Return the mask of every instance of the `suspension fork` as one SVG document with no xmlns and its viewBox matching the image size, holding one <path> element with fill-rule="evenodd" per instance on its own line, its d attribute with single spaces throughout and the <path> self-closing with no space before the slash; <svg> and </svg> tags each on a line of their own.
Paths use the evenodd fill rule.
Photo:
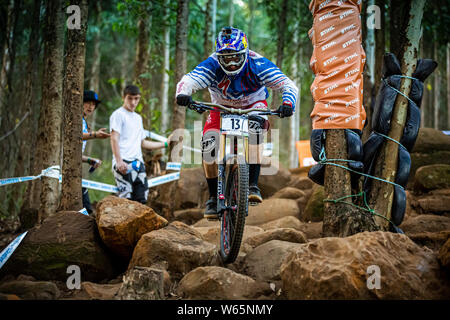
<svg viewBox="0 0 450 320">
<path fill-rule="evenodd" d="M 218 178 L 217 211 L 221 215 L 226 208 L 225 201 L 225 181 L 226 171 L 225 173 L 226 167 L 226 135 L 221 134 L 219 138 L 219 149 Z"/>
</svg>

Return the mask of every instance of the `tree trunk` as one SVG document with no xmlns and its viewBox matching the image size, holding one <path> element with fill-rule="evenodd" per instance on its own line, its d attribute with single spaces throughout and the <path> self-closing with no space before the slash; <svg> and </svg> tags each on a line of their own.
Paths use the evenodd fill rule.
<svg viewBox="0 0 450 320">
<path fill-rule="evenodd" d="M 163 78 L 161 92 L 161 130 L 164 134 L 169 128 L 170 115 L 168 98 L 169 88 L 169 76 L 168 72 L 170 69 L 170 36 L 169 13 L 169 1 L 165 0 L 165 13 L 164 38 L 164 57 L 163 74 Z"/>
<path fill-rule="evenodd" d="M 363 99 L 363 105 L 365 109 L 366 113 L 366 121 L 365 126 L 363 130 L 362 140 L 365 141 L 369 136 L 372 130 L 371 122 L 372 118 L 371 106 L 373 97 L 373 91 L 375 75 L 375 28 L 367 28 L 367 9 L 365 5 L 363 5 L 362 12 L 364 17 L 365 17 L 362 21 L 362 26 L 365 31 L 363 34 L 363 43 L 366 56 L 365 71 L 363 77 L 364 84 Z M 375 0 L 370 0 L 366 2 L 368 7 L 375 4 Z"/>
<path fill-rule="evenodd" d="M 61 165 L 61 137 L 62 115 L 62 86 L 64 38 L 64 13 L 65 3 L 61 0 L 49 1 L 46 4 L 46 14 L 45 18 L 46 24 L 44 34 L 44 60 L 41 117 L 42 119 L 42 139 L 37 141 L 43 145 L 37 145 L 37 150 L 42 157 L 42 169 L 57 165 Z M 60 192 L 58 179 L 47 177 L 42 177 L 42 191 L 40 197 L 41 201 L 38 216 L 38 223 L 57 210 L 59 203 Z"/>
<path fill-rule="evenodd" d="M 189 0 L 178 0 L 177 18 L 176 25 L 176 42 L 175 63 L 176 67 L 175 72 L 175 83 L 179 82 L 186 72 L 187 68 L 187 36 L 189 12 Z M 175 102 L 172 123 L 172 130 L 183 129 L 185 128 L 185 114 L 186 110 L 185 107 L 180 107 Z M 169 161 L 181 162 L 182 152 L 182 148 L 179 148 L 180 152 L 176 155 L 172 155 L 172 150 L 174 143 L 171 143 L 170 148 Z"/>
<path fill-rule="evenodd" d="M 282 0 L 282 6 L 279 12 L 278 20 L 277 37 L 277 49 L 276 64 L 282 71 L 284 57 L 284 53 L 286 28 L 286 22 L 288 6 L 288 0 Z M 290 149 L 289 151 L 290 130 L 280 130 L 280 140 L 279 144 L 280 148 L 280 162 L 282 162 L 286 165 L 289 165 L 289 161 Z M 269 117 L 270 126 L 271 130 L 274 129 L 280 129 L 284 126 L 286 129 L 286 125 L 281 125 L 282 121 L 287 119 L 280 119 L 273 117 Z M 280 93 L 276 90 L 272 90 L 272 109 L 277 109 L 281 103 L 280 102 Z M 268 139 L 273 143 L 272 138 L 269 131 Z"/>
<path fill-rule="evenodd" d="M 143 118 L 143 122 L 144 128 L 151 130 L 151 123 L 150 100 L 150 92 L 149 69 L 150 47 L 149 31 L 151 24 L 151 13 L 146 12 L 139 20 L 138 25 L 138 37 L 136 51 L 135 74 L 135 83 L 140 86 L 142 91 L 140 103 L 142 104 L 142 109 L 140 113 Z"/>
<path fill-rule="evenodd" d="M 254 9 L 255 5 L 254 0 L 250 0 L 248 1 L 249 13 L 249 20 L 247 34 L 249 44 L 252 45 L 253 36 L 254 18 Z"/>
<path fill-rule="evenodd" d="M 96 1 L 94 6 L 96 18 L 96 25 L 98 28 L 96 32 L 94 37 L 93 42 L 94 49 L 92 59 L 92 65 L 90 70 L 90 74 L 89 89 L 99 93 L 100 73 L 100 64 L 101 60 L 100 45 L 100 26 L 102 21 L 101 16 L 102 9 L 100 1 Z M 90 126 L 93 130 L 95 130 L 98 111 L 97 111 L 92 114 Z M 86 154 L 91 155 L 94 143 L 91 142 L 86 144 Z"/>
<path fill-rule="evenodd" d="M 440 91 L 441 81 L 440 72 L 439 68 L 435 70 L 434 75 L 433 98 L 433 104 L 434 120 L 433 125 L 434 123 L 434 129 L 439 130 L 440 126 L 439 127 L 440 105 Z M 434 31 L 434 59 L 437 63 L 438 62 L 439 54 L 439 47 L 437 38 L 436 31 Z"/>
<path fill-rule="evenodd" d="M 213 47 L 211 27 L 212 23 L 212 14 L 211 16 L 212 8 L 212 0 L 208 0 L 206 5 L 205 12 L 205 23 L 203 48 L 204 50 L 203 59 L 207 59 L 211 53 Z M 208 90 L 202 90 L 202 101 L 210 102 L 210 95 Z M 202 118 L 203 126 L 206 121 L 209 112 L 204 112 Z"/>
<path fill-rule="evenodd" d="M 390 29 L 389 33 L 390 37 L 390 52 L 395 54 L 399 61 L 403 60 L 402 53 L 403 55 L 403 50 L 406 44 L 406 32 L 408 25 L 409 20 L 409 16 L 410 0 L 403 1 L 391 0 L 390 3 Z"/>
<path fill-rule="evenodd" d="M 395 34 L 405 34 L 404 46 L 398 54 L 401 58 L 401 71 L 404 76 L 411 77 L 416 68 L 417 60 L 417 53 L 419 44 L 421 23 L 423 14 L 424 0 L 412 0 L 406 1 L 408 6 L 406 21 L 399 23 L 408 27 L 404 30 L 396 30 Z M 374 175 L 389 181 L 394 182 L 396 176 L 398 159 L 398 146 L 394 141 L 387 140 L 384 144 L 376 163 L 376 171 Z M 389 219 L 391 218 L 394 188 L 391 184 L 386 183 L 375 180 L 372 183 L 372 190 L 369 198 L 371 206 L 377 213 Z M 395 102 L 389 135 L 393 140 L 400 141 L 406 120 L 408 101 L 406 98 L 399 94 Z M 402 78 L 400 91 L 407 96 L 409 96 L 411 87 L 411 78 Z M 383 230 L 389 230 L 389 221 L 376 215 L 375 219 L 378 226 Z"/>
<path fill-rule="evenodd" d="M 234 2 L 233 0 L 229 0 L 229 15 L 228 24 L 229 26 L 233 26 L 234 20 Z"/>
<path fill-rule="evenodd" d="M 449 129 L 450 131 L 450 42 L 448 42 L 446 48 L 446 62 L 447 70 L 446 68 L 447 80 L 447 129 Z"/>
<path fill-rule="evenodd" d="M 375 37 L 375 55 L 374 64 L 375 62 L 374 69 L 374 89 L 373 91 L 375 98 L 378 93 L 379 88 L 381 83 L 383 58 L 385 51 L 385 16 L 386 12 L 385 7 L 385 0 L 376 0 L 375 3 L 381 10 L 380 23 L 381 29 L 374 29 Z M 367 106 L 366 113 L 368 108 L 372 109 L 372 106 Z M 370 121 L 367 125 L 371 127 Z"/>
<path fill-rule="evenodd" d="M 350 172 L 342 168 L 332 165 L 326 165 L 325 170 L 325 178 L 324 191 L 325 195 L 322 237 L 334 237 L 332 236 L 346 237 L 359 232 L 368 231 L 376 231 L 377 229 L 372 216 L 367 212 L 362 211 L 352 206 L 352 198 L 347 196 L 352 195 Z M 345 131 L 341 129 L 333 129 L 331 130 L 326 130 L 326 141 L 325 145 L 326 155 L 327 159 L 348 159 Z M 346 163 L 342 162 L 337 162 L 337 164 L 347 167 Z M 344 198 L 339 202 L 332 202 L 340 198 Z"/>
<path fill-rule="evenodd" d="M 63 153 L 62 184 L 61 210 L 72 210 L 77 211 L 83 208 L 82 202 L 81 181 L 82 172 L 81 168 L 82 150 L 82 123 L 83 101 L 84 74 L 85 66 L 86 38 L 88 9 L 87 0 L 79 0 L 72 2 L 81 8 L 81 29 L 68 29 L 68 36 L 66 60 L 64 106 L 64 125 L 63 129 L 64 137 Z"/>
<path fill-rule="evenodd" d="M 39 54 L 40 50 L 39 45 L 40 18 L 41 0 L 36 0 L 34 4 L 30 28 L 31 30 L 29 41 L 28 58 L 26 72 L 24 99 L 24 109 L 30 113 L 22 125 L 21 137 L 29 137 L 29 139 L 22 139 L 21 144 L 21 149 L 19 153 L 23 156 L 22 161 L 22 165 L 18 164 L 18 168 L 22 166 L 22 173 L 17 175 L 35 175 L 41 172 L 35 172 L 40 169 L 35 167 L 35 154 L 36 137 L 38 118 L 36 115 L 39 111 L 36 92 L 37 82 L 37 77 L 39 66 Z M 27 185 L 27 191 L 24 196 L 23 208 L 30 208 L 32 189 L 32 185 L 41 181 L 35 180 Z M 16 188 L 16 193 L 12 198 L 12 203 L 16 203 L 16 199 L 23 198 L 20 194 L 21 188 Z M 21 209 L 19 215 L 20 221 L 25 223 L 28 217 L 22 215 L 23 210 Z M 30 165 L 34 168 L 30 171 Z M 36 217 L 35 213 L 33 216 Z"/>
</svg>

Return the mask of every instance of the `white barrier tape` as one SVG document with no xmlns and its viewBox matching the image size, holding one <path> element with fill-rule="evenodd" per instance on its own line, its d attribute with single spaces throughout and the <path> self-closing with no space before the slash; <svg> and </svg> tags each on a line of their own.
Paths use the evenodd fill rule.
<svg viewBox="0 0 450 320">
<path fill-rule="evenodd" d="M 88 211 L 84 208 L 78 211 L 79 212 L 85 215 L 89 216 L 89 215 Z"/>
<path fill-rule="evenodd" d="M 153 132 L 146 130 L 144 130 L 145 133 L 148 138 L 156 140 L 162 142 L 166 142 L 167 140 L 167 138 L 163 136 L 157 134 Z M 193 148 L 187 146 L 183 146 L 183 149 L 200 153 L 203 152 L 199 149 Z"/>
<path fill-rule="evenodd" d="M 166 170 L 173 170 L 180 171 L 181 169 L 181 163 L 168 162 L 166 165 Z"/>
<path fill-rule="evenodd" d="M 112 192 L 113 193 L 118 191 L 118 189 L 116 186 L 103 183 L 89 180 L 82 179 L 82 187 L 86 188 L 91 189 L 108 192 Z"/>
<path fill-rule="evenodd" d="M 17 183 L 38 179 L 44 176 L 55 178 L 59 178 L 60 176 L 60 172 L 59 174 L 60 167 L 58 166 L 52 166 L 48 168 L 41 171 L 41 174 L 40 174 L 36 176 L 31 176 L 19 177 L 0 179 L 0 186 L 2 186 Z"/>
<path fill-rule="evenodd" d="M 26 231 L 14 239 L 0 254 L 0 270 L 6 262 L 10 257 L 12 254 L 16 249 L 23 239 L 27 233 L 29 231 Z"/>
<path fill-rule="evenodd" d="M 178 172 L 174 173 L 168 174 L 162 176 L 153 178 L 148 180 L 148 188 L 154 187 L 155 186 L 173 181 L 178 180 L 180 176 L 180 173 Z"/>
</svg>

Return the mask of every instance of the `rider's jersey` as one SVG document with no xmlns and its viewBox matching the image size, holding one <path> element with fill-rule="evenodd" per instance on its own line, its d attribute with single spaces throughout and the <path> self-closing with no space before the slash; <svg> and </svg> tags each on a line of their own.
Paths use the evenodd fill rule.
<svg viewBox="0 0 450 320">
<path fill-rule="evenodd" d="M 192 71 L 184 76 L 177 85 L 177 90 L 176 95 L 180 94 L 191 95 L 201 89 L 208 88 L 210 93 L 212 102 L 219 104 L 236 107 L 243 107 L 248 106 L 258 101 L 265 100 L 269 97 L 267 87 L 272 89 L 279 90 L 282 94 L 283 103 L 290 104 L 295 111 L 296 100 L 298 93 L 298 89 L 292 80 L 287 77 L 276 65 L 266 58 L 253 51 L 249 51 L 248 61 L 242 72 L 238 76 L 232 77 L 227 76 L 220 66 L 215 52 L 201 63 Z"/>
</svg>

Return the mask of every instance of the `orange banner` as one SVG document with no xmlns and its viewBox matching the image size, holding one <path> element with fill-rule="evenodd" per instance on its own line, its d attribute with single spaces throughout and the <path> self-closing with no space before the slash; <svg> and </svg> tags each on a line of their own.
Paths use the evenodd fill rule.
<svg viewBox="0 0 450 320">
<path fill-rule="evenodd" d="M 302 167 L 308 167 L 316 164 L 317 163 L 313 158 L 311 153 L 310 144 L 310 140 L 299 140 L 301 141 L 296 141 L 296 147 L 298 154 L 299 162 L 299 166 Z"/>
<path fill-rule="evenodd" d="M 313 129 L 363 129 L 366 115 L 363 105 L 363 78 L 362 74 L 364 67 L 366 55 L 361 44 L 361 21 L 360 16 L 361 0 L 312 0 L 309 7 L 314 19 L 313 26 L 308 33 L 314 48 L 310 63 L 310 67 L 316 76 L 311 86 L 311 91 L 315 104 L 311 114 Z"/>
</svg>

